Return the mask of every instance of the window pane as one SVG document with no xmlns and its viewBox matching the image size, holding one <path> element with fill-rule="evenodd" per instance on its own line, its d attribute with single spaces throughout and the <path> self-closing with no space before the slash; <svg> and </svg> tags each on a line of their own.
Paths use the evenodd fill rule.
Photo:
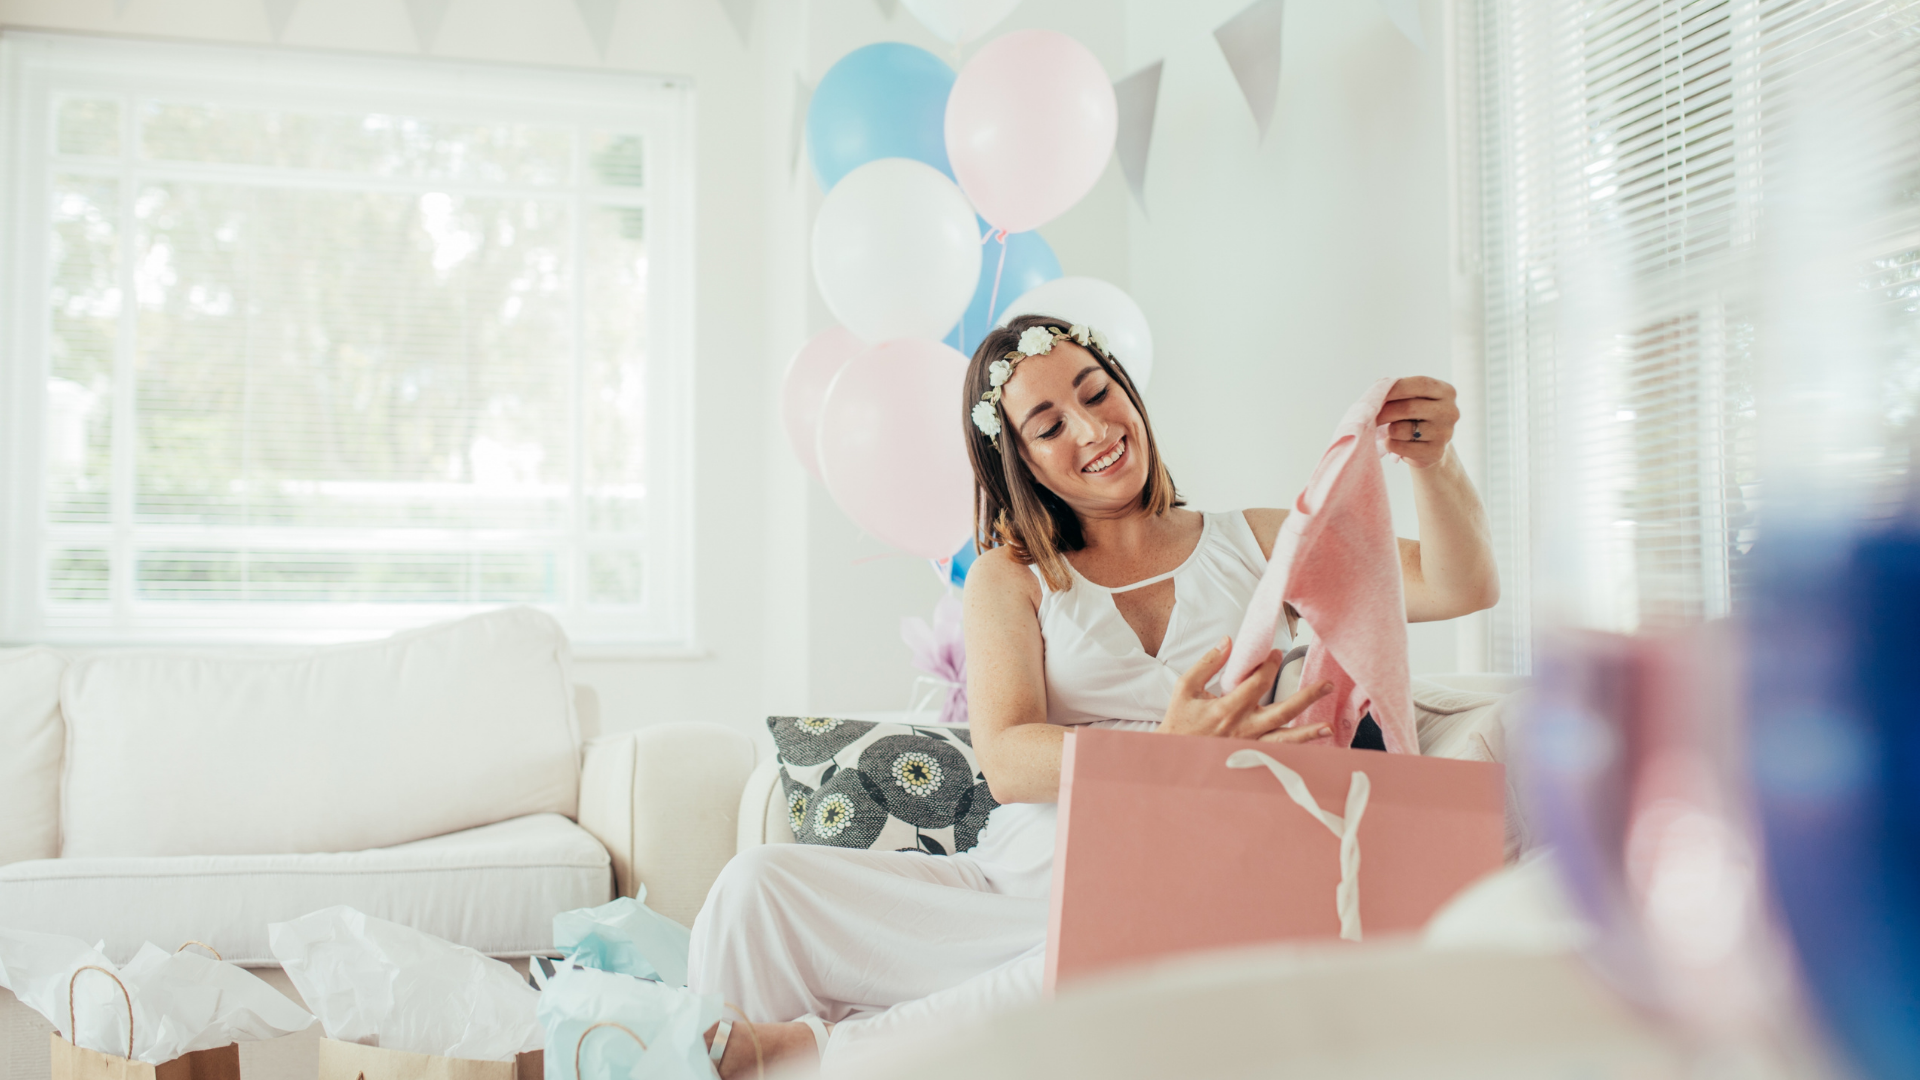
<svg viewBox="0 0 1920 1080">
<path fill-rule="evenodd" d="M 363 603 L 550 603 L 560 599 L 558 552 L 472 554 L 455 551 L 376 552 L 193 550 L 147 550 L 138 556 L 136 597 L 144 601 L 284 603 L 358 602 Z"/>
<path fill-rule="evenodd" d="M 56 604 L 105 604 L 110 598 L 109 555 L 104 549 L 54 549 L 49 552 L 47 564 L 48 598 Z"/>
<path fill-rule="evenodd" d="M 471 125 L 386 114 L 294 112 L 174 102 L 146 104 L 141 113 L 142 154 L 154 160 L 351 172 L 385 177 L 550 186 L 568 182 L 573 138 L 565 128 L 515 124 Z"/>
<path fill-rule="evenodd" d="M 645 180 L 645 143 L 639 136 L 596 133 L 589 139 L 588 152 L 594 182 L 614 186 L 643 187 Z"/>
<path fill-rule="evenodd" d="M 392 193 L 263 188 L 177 183 L 149 185 L 139 196 L 141 322 L 137 520 L 147 523 L 446 528 L 560 528 L 568 522 L 570 366 L 569 228 L 564 203 Z"/>
<path fill-rule="evenodd" d="M 647 346 L 648 259 L 643 212 L 636 209 L 597 207 L 589 211 L 583 282 L 586 295 L 585 385 L 586 499 L 588 526 L 592 531 L 633 533 L 642 529 L 645 491 L 645 381 Z"/>
<path fill-rule="evenodd" d="M 643 559 L 639 551 L 596 551 L 589 554 L 589 578 L 588 601 L 597 604 L 639 604 L 643 598 Z"/>
<path fill-rule="evenodd" d="M 56 119 L 56 147 L 60 154 L 116 157 L 121 153 L 121 107 L 119 101 L 113 99 L 78 98 L 63 100 L 58 107 Z"/>
<path fill-rule="evenodd" d="M 53 179 L 50 264 L 47 407 L 46 426 L 48 520 L 59 523 L 104 523 L 109 520 L 112 383 L 121 299 L 119 255 L 119 184 L 111 180 L 65 176 Z"/>
</svg>

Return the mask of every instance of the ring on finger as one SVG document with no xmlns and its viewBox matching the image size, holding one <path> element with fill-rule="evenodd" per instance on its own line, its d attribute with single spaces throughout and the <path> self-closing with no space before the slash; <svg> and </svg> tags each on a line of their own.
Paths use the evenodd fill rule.
<svg viewBox="0 0 1920 1080">
<path fill-rule="evenodd" d="M 1420 426 L 1423 421 L 1415 420 L 1413 424 L 1411 439 L 1415 441 L 1422 441 L 1422 432 Z"/>
</svg>

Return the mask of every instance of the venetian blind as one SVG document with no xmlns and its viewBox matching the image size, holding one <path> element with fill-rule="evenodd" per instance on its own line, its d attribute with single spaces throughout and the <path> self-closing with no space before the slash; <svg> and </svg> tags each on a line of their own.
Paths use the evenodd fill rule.
<svg viewBox="0 0 1920 1080">
<path fill-rule="evenodd" d="M 1737 610 L 1745 594 L 1747 558 L 1762 536 L 1761 478 L 1767 454 L 1821 453 L 1823 445 L 1782 408 L 1765 416 L 1767 375 L 1842 363 L 1868 373 L 1848 396 L 1856 423 L 1825 447 L 1885 503 L 1904 475 L 1920 381 L 1920 139 L 1920 9 L 1898 0 L 1482 0 L 1473 11 L 1478 103 L 1474 126 L 1479 177 L 1488 432 L 1486 490 L 1505 587 L 1491 623 L 1490 664 L 1500 670 L 1529 671 L 1535 618 L 1624 632 L 1680 626 Z M 1805 331 L 1816 324 L 1847 328 L 1821 345 Z"/>
<path fill-rule="evenodd" d="M 13 317 L 32 328 L 7 360 L 35 384 L 40 450 L 17 458 L 13 476 L 38 494 L 14 533 L 34 557 L 10 579 L 37 602 L 9 619 L 34 636 L 337 636 L 380 631 L 508 602 L 547 606 L 585 640 L 679 642 L 687 630 L 684 382 L 689 262 L 685 232 L 687 91 L 656 80 L 9 34 L 14 148 L 7 168 L 24 230 Z"/>
</svg>

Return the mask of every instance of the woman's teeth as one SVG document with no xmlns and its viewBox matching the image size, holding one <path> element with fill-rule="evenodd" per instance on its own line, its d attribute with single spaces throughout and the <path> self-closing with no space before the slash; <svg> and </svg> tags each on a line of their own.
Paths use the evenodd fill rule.
<svg viewBox="0 0 1920 1080">
<path fill-rule="evenodd" d="M 1083 472 L 1094 473 L 1102 472 L 1114 464 L 1124 453 L 1126 444 L 1124 436 L 1110 452 L 1083 468 Z"/>
</svg>

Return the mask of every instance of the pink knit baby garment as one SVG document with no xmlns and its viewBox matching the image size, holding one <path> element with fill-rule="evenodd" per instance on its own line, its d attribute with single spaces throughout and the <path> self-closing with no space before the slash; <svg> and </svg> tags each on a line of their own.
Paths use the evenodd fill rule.
<svg viewBox="0 0 1920 1080">
<path fill-rule="evenodd" d="M 1222 675 L 1221 685 L 1229 690 L 1267 658 L 1285 602 L 1291 602 L 1318 635 L 1305 660 L 1301 686 L 1332 682 L 1333 691 L 1309 708 L 1296 725 L 1329 724 L 1337 745 L 1350 746 L 1360 719 L 1369 712 L 1380 727 L 1389 752 L 1419 753 L 1410 697 L 1403 581 L 1381 459 L 1387 452 L 1388 428 L 1373 423 L 1396 380 L 1388 378 L 1375 382 L 1341 419 L 1332 441 L 1280 529 Z"/>
</svg>

